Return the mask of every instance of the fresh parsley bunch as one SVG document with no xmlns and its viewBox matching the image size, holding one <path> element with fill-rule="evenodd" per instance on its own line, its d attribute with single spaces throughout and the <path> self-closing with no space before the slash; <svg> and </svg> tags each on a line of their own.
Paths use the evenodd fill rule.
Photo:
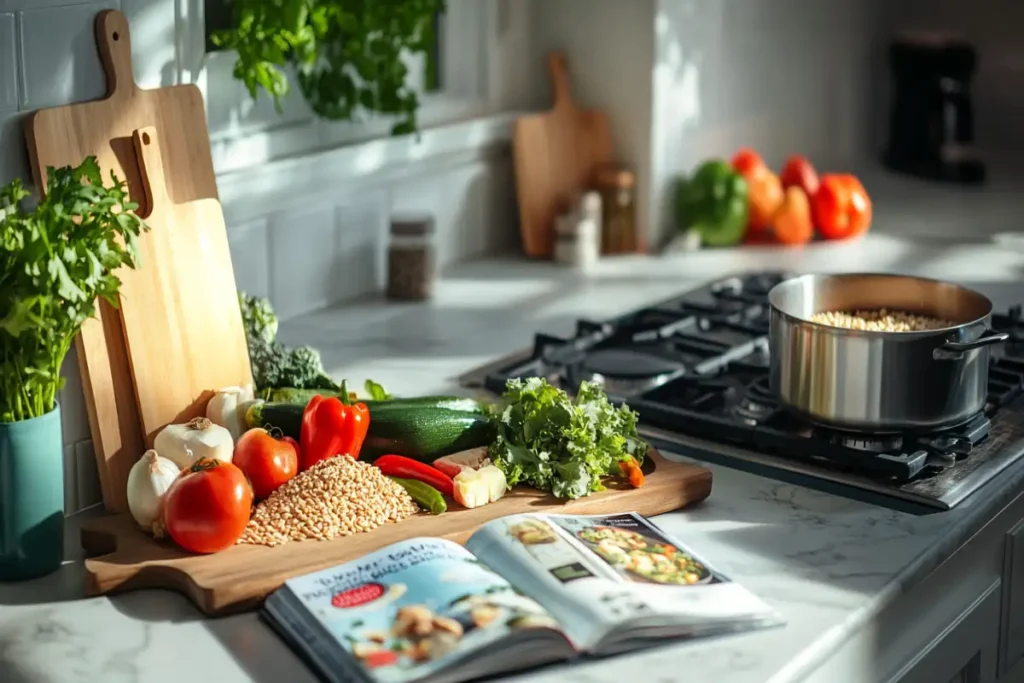
<svg viewBox="0 0 1024 683">
<path fill-rule="evenodd" d="M 96 157 L 89 156 L 79 167 L 48 168 L 47 194 L 32 211 L 22 204 L 31 195 L 17 178 L 0 191 L 0 422 L 13 422 L 41 416 L 54 409 L 57 393 L 64 383 L 59 371 L 73 340 L 84 321 L 95 314 L 97 296 L 117 307 L 120 282 L 115 273 L 122 265 L 134 269 L 138 264 L 138 242 L 141 232 L 149 228 L 133 213 L 138 205 L 128 200 L 127 185 L 110 172 L 111 185 L 105 188 Z"/>
<path fill-rule="evenodd" d="M 524 481 L 540 490 L 549 491 L 559 498 L 575 499 L 603 489 L 601 477 L 619 474 L 618 463 L 634 457 L 641 464 L 648 447 L 638 436 L 636 426 L 637 415 L 625 405 L 617 408 L 611 404 L 603 390 L 595 384 L 582 382 L 574 400 L 563 390 L 548 383 L 545 379 L 537 378 L 509 380 L 498 407 L 499 424 L 497 438 L 490 450 L 490 457 L 504 473 L 510 487 Z"/>
</svg>

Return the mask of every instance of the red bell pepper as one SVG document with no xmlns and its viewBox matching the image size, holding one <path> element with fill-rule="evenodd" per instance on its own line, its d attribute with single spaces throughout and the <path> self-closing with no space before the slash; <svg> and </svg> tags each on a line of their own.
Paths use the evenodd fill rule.
<svg viewBox="0 0 1024 683">
<path fill-rule="evenodd" d="M 867 231 L 872 219 L 872 204 L 864 187 L 855 176 L 847 174 L 829 174 L 821 178 L 820 185 L 812 200 L 812 207 L 815 223 L 821 235 L 827 239 L 843 239 L 855 237 Z"/>
<path fill-rule="evenodd" d="M 443 494 L 450 497 L 454 495 L 454 484 L 452 478 L 431 466 L 401 455 L 384 455 L 376 459 L 373 464 L 381 470 L 384 475 L 409 479 L 414 479 L 433 487 Z"/>
<path fill-rule="evenodd" d="M 346 455 L 355 459 L 359 457 L 359 453 L 367 433 L 370 417 L 366 404 L 345 405 L 338 397 L 328 397 L 317 395 L 310 400 L 303 413 L 300 440 L 301 469 L 306 470 L 321 461 L 339 455 Z"/>
</svg>

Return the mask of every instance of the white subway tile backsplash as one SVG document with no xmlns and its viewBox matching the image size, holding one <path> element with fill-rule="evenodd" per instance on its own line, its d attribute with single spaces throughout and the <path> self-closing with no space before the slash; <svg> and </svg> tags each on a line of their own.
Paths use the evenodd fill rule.
<svg viewBox="0 0 1024 683">
<path fill-rule="evenodd" d="M 21 178 L 26 187 L 31 185 L 31 180 L 26 168 L 26 149 L 22 131 L 22 115 L 15 113 L 4 115 L 0 114 L 0 184 L 5 185 L 15 178 Z"/>
<path fill-rule="evenodd" d="M 233 271 L 237 288 L 251 296 L 266 297 L 271 293 L 269 272 L 270 262 L 268 247 L 268 219 L 265 218 L 232 226 L 228 232 Z"/>
<path fill-rule="evenodd" d="M 338 277 L 338 299 L 351 298 L 367 292 L 378 291 L 385 286 L 386 272 L 386 255 L 388 228 L 386 197 L 382 192 L 371 196 L 369 201 L 340 206 L 335 209 L 335 220 L 338 242 L 337 246 L 338 256 L 336 266 Z"/>
<path fill-rule="evenodd" d="M 6 115 L 18 110 L 18 70 L 17 47 L 15 28 L 15 15 L 12 13 L 0 14 L 0 120 Z"/>
<path fill-rule="evenodd" d="M 306 209 L 298 209 L 274 215 L 269 218 L 270 240 L 270 295 L 279 317 L 284 319 L 323 307 L 337 299 L 341 274 L 339 267 L 338 240 L 333 207 L 324 204 Z"/>
<path fill-rule="evenodd" d="M 30 10 L 17 13 L 21 41 L 24 90 L 21 94 L 21 108 L 26 110 L 61 105 L 66 103 L 100 98 L 105 92 L 106 85 L 97 50 L 94 31 L 95 16 L 101 10 L 118 8 L 117 1 L 109 1 Z"/>
<path fill-rule="evenodd" d="M 81 510 L 103 502 L 98 473 L 92 441 L 81 441 L 74 444 L 75 452 L 76 470 L 75 474 L 78 509 Z"/>
</svg>

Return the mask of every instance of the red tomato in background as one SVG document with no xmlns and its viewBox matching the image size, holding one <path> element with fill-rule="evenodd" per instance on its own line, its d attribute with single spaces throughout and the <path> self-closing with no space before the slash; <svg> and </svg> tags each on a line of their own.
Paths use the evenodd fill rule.
<svg viewBox="0 0 1024 683">
<path fill-rule="evenodd" d="M 754 150 L 750 148 L 741 148 L 733 157 L 730 163 L 734 170 L 746 178 L 750 178 L 760 173 L 767 168 L 761 156 Z"/>
<path fill-rule="evenodd" d="M 252 489 L 242 471 L 235 465 L 217 460 L 201 459 L 182 472 L 165 494 L 163 508 L 165 525 L 172 540 L 184 549 L 196 553 L 214 553 L 234 545 L 243 532 L 249 520 L 253 501 Z"/>
<path fill-rule="evenodd" d="M 802 189 L 808 197 L 813 197 L 819 188 L 819 178 L 815 169 L 805 157 L 798 155 L 792 155 L 787 160 L 780 175 L 783 188 L 798 187 Z"/>
<path fill-rule="evenodd" d="M 855 237 L 867 231 L 872 219 L 872 203 L 863 185 L 855 176 L 848 174 L 828 174 L 822 177 L 819 189 L 812 199 L 812 207 L 815 223 L 821 235 L 827 239 L 846 239 Z"/>
<path fill-rule="evenodd" d="M 265 429 L 255 427 L 245 432 L 237 442 L 231 462 L 240 468 L 251 484 L 254 496 L 258 500 L 266 498 L 275 490 L 297 474 L 299 460 L 298 455 L 299 449 L 294 439 L 286 438 L 277 439 Z"/>
</svg>

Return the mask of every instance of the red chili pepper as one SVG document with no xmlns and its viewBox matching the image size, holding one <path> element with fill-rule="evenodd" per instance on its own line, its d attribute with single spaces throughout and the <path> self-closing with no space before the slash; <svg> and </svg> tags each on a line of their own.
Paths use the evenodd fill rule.
<svg viewBox="0 0 1024 683">
<path fill-rule="evenodd" d="M 639 464 L 635 458 L 631 457 L 627 460 L 619 462 L 619 468 L 623 475 L 627 477 L 631 485 L 635 488 L 641 487 L 644 483 L 644 475 Z"/>
<path fill-rule="evenodd" d="M 367 433 L 370 417 L 367 407 L 362 403 L 346 405 L 336 397 L 328 397 L 317 395 L 310 400 L 303 413 L 300 437 L 300 447 L 301 469 L 305 471 L 320 461 L 339 455 L 346 455 L 357 459 Z"/>
<path fill-rule="evenodd" d="M 372 463 L 381 470 L 384 475 L 417 480 L 433 487 L 443 494 L 450 497 L 454 495 L 454 483 L 452 478 L 431 466 L 403 456 L 390 454 L 381 456 Z"/>
</svg>

